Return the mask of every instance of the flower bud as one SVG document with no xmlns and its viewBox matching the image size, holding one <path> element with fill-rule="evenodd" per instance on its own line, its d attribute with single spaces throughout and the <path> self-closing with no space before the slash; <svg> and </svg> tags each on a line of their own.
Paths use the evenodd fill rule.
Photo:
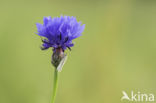
<svg viewBox="0 0 156 103">
<path fill-rule="evenodd" d="M 64 53 L 62 48 L 56 48 L 53 53 L 51 63 L 55 66 L 53 67 L 57 68 L 61 61 L 64 57 Z"/>
</svg>

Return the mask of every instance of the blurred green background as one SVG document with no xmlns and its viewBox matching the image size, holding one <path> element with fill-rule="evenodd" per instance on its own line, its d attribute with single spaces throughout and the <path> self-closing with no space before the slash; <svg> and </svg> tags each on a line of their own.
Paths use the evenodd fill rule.
<svg viewBox="0 0 156 103">
<path fill-rule="evenodd" d="M 44 16 L 51 16 L 53 17 L 63 15 L 76 16 L 78 21 L 82 21 L 86 26 L 83 36 L 73 41 L 76 43 L 71 52 L 67 51 L 69 56 L 67 62 L 64 67 L 61 73 L 60 72 L 58 93 L 57 94 L 56 103 L 121 103 L 122 91 L 129 93 L 132 91 L 144 93 L 156 93 L 156 81 L 155 83 L 156 75 L 156 1 L 152 0 L 0 0 L 0 103 L 50 103 L 53 81 L 53 68 L 50 63 L 52 52 L 52 50 L 42 51 L 40 49 L 41 42 L 40 37 L 34 33 L 37 31 L 35 23 L 42 23 Z"/>
</svg>

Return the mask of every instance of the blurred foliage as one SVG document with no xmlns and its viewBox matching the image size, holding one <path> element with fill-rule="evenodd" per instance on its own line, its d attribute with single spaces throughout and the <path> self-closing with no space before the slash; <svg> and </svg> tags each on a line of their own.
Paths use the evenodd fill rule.
<svg viewBox="0 0 156 103">
<path fill-rule="evenodd" d="M 50 103 L 51 93 L 52 93 L 53 73 L 53 68 L 50 62 L 52 50 L 42 51 L 39 48 L 41 44 L 41 39 L 34 33 L 37 32 L 35 23 L 39 22 L 42 23 L 43 16 L 58 16 L 63 15 L 76 16 L 78 20 L 87 25 L 86 26 L 83 36 L 73 41 L 76 43 L 71 52 L 68 51 L 69 57 L 60 75 L 58 92 L 56 100 L 56 103 L 121 103 L 120 99 L 122 95 L 123 90 L 129 92 L 132 90 L 137 92 L 138 91 L 145 93 L 156 93 L 156 85 L 155 81 L 156 75 L 156 32 L 156 2 L 152 0 L 77 0 L 4 0 L 0 0 L 0 75 L 0 103 Z"/>
</svg>

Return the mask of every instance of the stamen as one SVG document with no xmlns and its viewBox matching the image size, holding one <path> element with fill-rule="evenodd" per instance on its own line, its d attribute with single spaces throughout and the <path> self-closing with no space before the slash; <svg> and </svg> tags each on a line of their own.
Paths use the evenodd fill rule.
<svg viewBox="0 0 156 103">
<path fill-rule="evenodd" d="M 67 46 L 67 47 L 71 52 L 71 48 Z"/>
<path fill-rule="evenodd" d="M 66 43 L 67 42 L 69 38 L 67 37 L 66 36 L 64 43 Z"/>
<path fill-rule="evenodd" d="M 60 41 L 62 39 L 62 35 L 60 33 Z"/>
</svg>

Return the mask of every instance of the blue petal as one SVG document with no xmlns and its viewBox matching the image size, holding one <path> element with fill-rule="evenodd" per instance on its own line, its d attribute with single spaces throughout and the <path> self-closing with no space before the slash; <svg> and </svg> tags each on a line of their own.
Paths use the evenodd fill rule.
<svg viewBox="0 0 156 103">
<path fill-rule="evenodd" d="M 53 47 L 54 49 L 60 47 L 62 47 L 64 51 L 67 47 L 71 47 L 75 44 L 72 43 L 72 39 L 74 39 L 82 35 L 82 33 L 85 27 L 85 25 L 81 25 L 81 22 L 77 22 L 76 18 L 72 16 L 73 17 L 67 16 L 62 16 L 60 17 L 53 17 L 55 18 L 48 17 L 44 17 L 43 21 L 43 25 L 38 23 L 36 24 L 38 32 L 37 34 L 40 36 L 46 37 L 51 45 L 47 44 L 44 44 L 45 47 Z"/>
</svg>

